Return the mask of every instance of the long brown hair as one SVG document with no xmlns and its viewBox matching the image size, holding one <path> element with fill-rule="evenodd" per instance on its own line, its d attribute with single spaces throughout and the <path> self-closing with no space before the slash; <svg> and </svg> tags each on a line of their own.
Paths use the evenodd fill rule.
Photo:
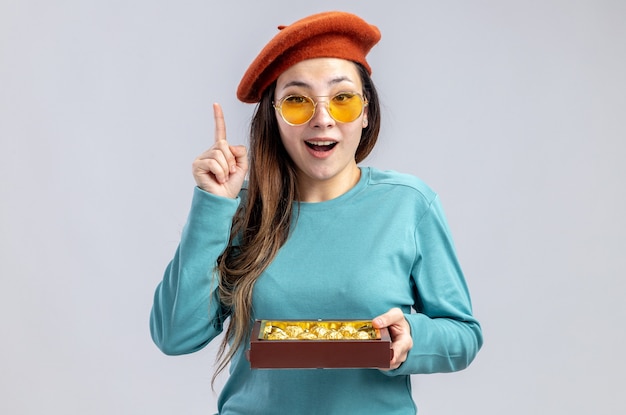
<svg viewBox="0 0 626 415">
<path fill-rule="evenodd" d="M 272 261 L 289 236 L 293 219 L 297 217 L 299 195 L 297 186 L 295 166 L 283 146 L 273 103 L 276 81 L 264 93 L 254 113 L 250 129 L 249 157 L 250 163 L 247 195 L 243 197 L 241 206 L 234 218 L 229 245 L 218 260 L 217 268 L 220 277 L 218 290 L 221 305 L 230 316 L 231 320 L 218 352 L 218 366 L 212 380 L 225 368 L 239 348 L 247 342 L 252 326 L 252 293 L 255 282 Z M 357 164 L 369 155 L 376 143 L 380 127 L 380 110 L 377 92 L 367 70 L 356 63 L 362 82 L 365 96 L 368 101 L 368 126 L 363 129 L 360 143 L 355 154 Z"/>
</svg>

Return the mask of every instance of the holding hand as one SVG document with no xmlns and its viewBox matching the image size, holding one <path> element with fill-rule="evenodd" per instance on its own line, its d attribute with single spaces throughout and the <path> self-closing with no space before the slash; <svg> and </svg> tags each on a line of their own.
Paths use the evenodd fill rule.
<svg viewBox="0 0 626 415">
<path fill-rule="evenodd" d="M 406 320 L 402 311 L 398 308 L 393 308 L 387 312 L 373 319 L 373 326 L 378 329 L 386 327 L 388 328 L 392 342 L 393 356 L 391 363 L 390 369 L 397 369 L 406 359 L 409 351 L 413 345 L 409 323 Z"/>
<path fill-rule="evenodd" d="M 192 170 L 194 178 L 199 188 L 215 195 L 224 197 L 237 198 L 248 170 L 248 160 L 246 147 L 241 145 L 231 146 L 226 139 L 226 128 L 223 113 L 220 105 L 216 103 L 213 107 L 215 124 L 215 142 L 211 148 L 201 154 L 192 164 Z"/>
</svg>

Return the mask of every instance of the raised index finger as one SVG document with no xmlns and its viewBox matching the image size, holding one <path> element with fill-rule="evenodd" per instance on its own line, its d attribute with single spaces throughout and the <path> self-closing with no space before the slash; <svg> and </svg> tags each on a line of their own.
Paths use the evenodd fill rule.
<svg viewBox="0 0 626 415">
<path fill-rule="evenodd" d="M 214 115 L 215 131 L 215 141 L 216 143 L 222 140 L 226 140 L 226 129 L 225 122 L 222 109 L 218 103 L 214 103 L 213 106 Z"/>
</svg>

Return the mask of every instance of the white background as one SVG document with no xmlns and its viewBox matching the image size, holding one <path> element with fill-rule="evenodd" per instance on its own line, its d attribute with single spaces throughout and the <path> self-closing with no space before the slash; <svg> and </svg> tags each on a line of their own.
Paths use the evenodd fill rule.
<svg viewBox="0 0 626 415">
<path fill-rule="evenodd" d="M 313 12 L 336 9 L 355 12 L 380 28 L 384 38 L 369 56 L 383 104 L 383 131 L 377 147 L 365 164 L 417 174 L 440 193 L 485 334 L 485 346 L 470 369 L 455 374 L 413 376 L 414 394 L 422 415 L 615 414 L 626 412 L 625 258 L 626 204 L 626 3 L 620 0 L 430 1 L 295 1 L 1 0 L 0 15 L 0 414 L 206 414 L 215 411 L 216 394 L 209 389 L 216 346 L 186 357 L 165 357 L 150 341 L 148 323 L 153 291 L 176 247 L 195 185 L 190 172 L 191 160 L 212 143 L 212 101 L 223 103 L 230 141 L 244 144 L 252 106 L 237 102 L 234 91 L 246 67 L 281 24 L 288 24 Z"/>
</svg>

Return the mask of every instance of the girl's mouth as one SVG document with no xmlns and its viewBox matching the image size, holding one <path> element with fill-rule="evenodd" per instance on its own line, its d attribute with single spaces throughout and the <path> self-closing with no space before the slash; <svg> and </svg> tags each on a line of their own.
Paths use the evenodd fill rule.
<svg viewBox="0 0 626 415">
<path fill-rule="evenodd" d="M 337 143 L 336 141 L 305 141 L 306 145 L 311 149 L 315 151 L 324 152 L 332 150 Z"/>
</svg>

